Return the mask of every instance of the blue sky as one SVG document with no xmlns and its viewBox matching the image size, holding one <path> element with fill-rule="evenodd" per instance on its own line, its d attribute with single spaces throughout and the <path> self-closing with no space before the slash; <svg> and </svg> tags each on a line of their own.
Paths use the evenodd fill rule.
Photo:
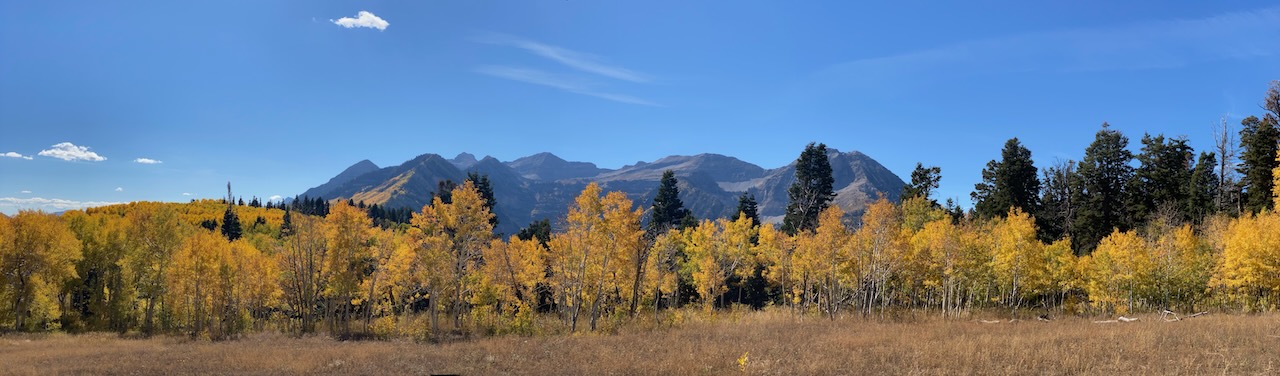
<svg viewBox="0 0 1280 376">
<path fill-rule="evenodd" d="M 941 198 L 967 198 L 983 167 L 1010 137 L 1020 137 L 1042 169 L 1057 159 L 1079 159 L 1101 123 L 1107 121 L 1137 143 L 1143 132 L 1188 136 L 1198 151 L 1210 148 L 1212 124 L 1225 115 L 1233 125 L 1258 109 L 1269 81 L 1280 78 L 1280 4 L 1254 1 L 886 2 L 639 1 L 547 1 L 183 1 L 5 2 L 0 5 L 0 212 L 37 208 L 52 211 L 87 205 L 138 200 L 178 201 L 223 195 L 228 179 L 242 196 L 291 196 L 321 183 L 361 158 L 392 166 L 422 153 L 491 155 L 505 161 L 543 151 L 612 168 L 674 154 L 721 153 L 769 168 L 788 164 L 810 140 L 869 154 L 905 179 L 917 161 L 942 167 Z"/>
</svg>

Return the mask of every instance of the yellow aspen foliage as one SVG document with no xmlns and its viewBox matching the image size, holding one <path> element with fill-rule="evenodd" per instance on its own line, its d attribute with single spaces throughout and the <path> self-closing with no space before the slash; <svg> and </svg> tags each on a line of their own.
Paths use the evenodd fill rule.
<svg viewBox="0 0 1280 376">
<path fill-rule="evenodd" d="M 1276 167 L 1272 170 L 1273 178 L 1273 185 L 1272 189 L 1273 197 L 1273 207 L 1275 211 L 1280 211 L 1280 150 L 1277 150 L 1276 163 Z"/>
<path fill-rule="evenodd" d="M 325 266 L 327 246 L 321 218 L 299 215 L 292 218 L 292 234 L 282 239 L 281 250 L 276 253 L 277 261 L 281 275 L 280 284 L 291 314 L 298 319 L 297 330 L 302 333 L 312 333 L 315 329 L 314 325 L 318 318 L 316 307 L 322 298 L 327 277 Z"/>
<path fill-rule="evenodd" d="M 1196 304 L 1204 297 L 1214 266 L 1214 257 L 1209 245 L 1206 241 L 1197 236 L 1190 225 L 1185 225 L 1163 233 L 1153 242 L 1151 259 L 1153 263 L 1152 277 L 1153 289 L 1151 299 L 1161 306 L 1170 308 L 1176 305 L 1182 305 L 1184 311 L 1194 310 Z"/>
<path fill-rule="evenodd" d="M 1276 299 L 1280 294 L 1280 216 L 1275 212 L 1265 212 L 1254 216 L 1242 216 L 1231 223 L 1223 235 L 1224 248 L 1215 274 L 1212 279 L 1211 284 L 1223 292 L 1245 302 L 1257 301 L 1263 306 L 1258 308 L 1269 308 L 1278 303 Z"/>
<path fill-rule="evenodd" d="M 1033 217 L 1013 206 L 1005 218 L 996 220 L 988 235 L 992 253 L 991 266 L 1001 295 L 1000 300 L 1011 308 L 1018 308 L 1025 299 L 1041 293 L 1047 284 L 1047 270 L 1043 244 L 1036 237 L 1036 229 Z"/>
<path fill-rule="evenodd" d="M 530 310 L 536 305 L 536 292 L 534 288 L 544 278 L 543 260 L 545 256 L 544 247 L 535 239 L 523 240 L 513 236 L 507 242 L 497 239 L 492 240 L 489 246 L 485 248 L 483 258 L 485 263 L 482 269 L 484 276 L 486 295 L 492 296 L 493 301 L 484 303 L 494 305 L 498 313 L 517 313 Z"/>
<path fill-rule="evenodd" d="M 328 249 L 326 256 L 326 269 L 330 271 L 325 295 L 329 298 L 330 310 L 339 314 L 332 330 L 342 335 L 349 335 L 354 305 L 358 304 L 362 286 L 371 260 L 371 219 L 361 210 L 340 200 L 331 206 L 326 222 L 326 234 Z"/>
<path fill-rule="evenodd" d="M 270 255 L 263 252 L 249 241 L 241 239 L 230 243 L 230 261 L 227 266 L 229 270 L 223 271 L 224 282 L 229 290 L 234 292 L 229 306 L 235 307 L 240 311 L 235 313 L 241 317 L 247 316 L 249 321 L 241 324 L 240 328 L 227 328 L 234 332 L 245 330 L 249 324 L 259 329 L 263 321 L 269 318 L 270 307 L 277 306 L 281 293 L 279 284 L 280 272 L 279 266 Z"/>
<path fill-rule="evenodd" d="M 765 267 L 764 274 L 769 283 L 780 286 L 784 301 L 789 307 L 799 302 L 800 295 L 796 288 L 798 279 L 793 258 L 795 247 L 793 238 L 778 229 L 772 224 L 763 224 L 758 227 L 758 239 L 755 248 L 756 262 Z"/>
<path fill-rule="evenodd" d="M 371 276 L 366 282 L 365 288 L 369 291 L 367 298 L 371 308 L 366 312 L 371 315 L 392 315 L 406 308 L 412 286 L 412 269 L 415 253 L 414 247 L 402 233 L 391 229 L 374 229 L 374 254 L 376 261 L 376 268 Z"/>
<path fill-rule="evenodd" d="M 851 256 L 853 268 L 852 273 L 860 283 L 863 313 L 868 314 L 878 305 L 882 310 L 891 303 L 890 281 L 901 265 L 901 257 L 908 246 L 909 239 L 902 238 L 902 216 L 900 210 L 886 199 L 882 197 L 868 207 L 862 218 L 862 227 L 857 230 L 854 236 L 854 251 Z"/>
<path fill-rule="evenodd" d="M 674 294 L 677 290 L 680 268 L 680 258 L 684 251 L 685 245 L 685 238 L 680 230 L 672 228 L 658 235 L 654 240 L 650 253 L 648 270 L 650 271 L 645 280 L 645 290 L 650 291 L 650 296 L 652 300 L 655 314 L 662 305 L 663 299 L 672 299 L 670 306 L 676 305 Z"/>
<path fill-rule="evenodd" d="M 227 292 L 223 290 L 222 267 L 228 258 L 229 244 L 222 236 L 214 232 L 199 230 L 186 237 L 173 257 L 172 265 L 166 271 L 166 303 L 173 316 L 172 321 L 178 326 L 186 329 L 192 335 L 205 334 L 219 320 L 215 319 L 215 314 L 220 313 L 221 303 L 225 302 Z"/>
<path fill-rule="evenodd" d="M 609 258 L 617 260 L 603 260 L 612 263 L 605 269 L 606 279 L 610 284 L 609 288 L 618 293 L 621 302 L 630 302 L 629 312 L 634 312 L 643 294 L 641 287 L 647 271 L 647 248 L 643 240 L 644 231 L 641 226 L 641 219 L 644 213 L 643 209 L 635 208 L 633 202 L 622 192 L 615 191 L 607 193 L 602 202 L 603 239 L 605 248 L 614 250 Z M 607 308 L 603 306 L 599 309 L 614 309 L 613 304 L 608 304 Z"/>
<path fill-rule="evenodd" d="M 814 257 L 810 264 L 814 266 L 814 273 L 819 289 L 817 296 L 823 311 L 833 320 L 849 294 L 849 287 L 856 284 L 856 279 L 849 246 L 851 234 L 842 221 L 845 212 L 837 205 L 832 205 L 819 214 L 819 223 L 808 246 L 813 248 L 805 253 Z"/>
<path fill-rule="evenodd" d="M 167 272 L 171 265 L 174 254 L 182 244 L 185 228 L 179 220 L 176 212 L 172 207 L 155 205 L 139 205 L 127 211 L 124 218 L 128 223 L 126 233 L 129 242 L 126 263 L 131 273 L 136 279 L 135 284 L 139 298 L 144 300 L 143 332 L 149 334 L 154 333 L 154 324 L 157 306 L 163 307 L 163 297 L 167 288 L 165 284 Z"/>
<path fill-rule="evenodd" d="M 53 328 L 61 312 L 57 297 L 59 291 L 67 280 L 76 277 L 75 262 L 81 259 L 81 244 L 72 232 L 56 215 L 35 211 L 23 210 L 13 217 L 0 219 L 0 296 L 6 301 L 0 308 L 0 326 L 22 331 Z"/>
<path fill-rule="evenodd" d="M 1084 282 L 1079 271 L 1079 261 L 1073 252 L 1070 238 L 1065 238 L 1056 241 L 1044 247 L 1044 254 L 1046 271 L 1044 292 L 1049 296 L 1055 299 L 1057 304 L 1063 304 L 1068 293 L 1075 290 L 1084 288 Z"/>
<path fill-rule="evenodd" d="M 919 263 L 914 276 L 929 293 L 925 295 L 937 297 L 936 302 L 944 314 L 952 313 L 958 310 L 959 298 L 962 294 L 960 279 L 963 262 L 960 233 L 949 218 L 930 221 L 911 237 L 911 247 L 913 251 L 913 259 Z"/>
<path fill-rule="evenodd" d="M 1150 257 L 1151 251 L 1145 240 L 1132 231 L 1124 232 L 1116 231 L 1101 241 L 1091 256 L 1088 281 L 1086 289 L 1094 306 L 1109 312 L 1115 312 L 1123 314 L 1133 312 L 1136 306 L 1142 303 L 1151 286 L 1151 278 L 1154 265 Z"/>
<path fill-rule="evenodd" d="M 486 202 L 472 182 L 468 180 L 453 190 L 451 203 L 444 203 L 438 195 L 430 205 L 424 207 L 421 215 L 415 214 L 411 223 L 421 231 L 425 247 L 442 247 L 434 250 L 431 257 L 439 257 L 437 266 L 444 266 L 426 271 L 445 274 L 431 290 L 431 305 L 442 304 L 447 305 L 455 328 L 460 327 L 462 318 L 475 287 L 480 283 L 475 277 L 483 250 L 493 237 L 491 220 L 493 216 L 486 206 Z"/>
<path fill-rule="evenodd" d="M 722 218 L 715 221 L 704 220 L 696 229 L 691 229 L 687 253 L 693 267 L 692 274 L 694 284 L 703 300 L 704 311 L 710 312 L 714 307 L 715 303 L 727 290 L 728 279 L 732 276 L 744 277 L 747 263 L 751 261 L 752 246 L 751 239 L 755 231 L 750 218 L 740 215 L 738 220 L 732 221 Z"/>
<path fill-rule="evenodd" d="M 571 331 L 576 331 L 582 313 L 587 309 L 592 331 L 596 328 L 598 317 L 612 305 L 605 295 L 620 288 L 618 270 L 625 269 L 618 264 L 624 264 L 624 256 L 640 245 L 639 212 L 632 209 L 633 203 L 620 192 L 611 192 L 602 198 L 600 186 L 591 182 L 575 200 L 566 219 L 566 231 L 552 236 L 548 258 L 548 264 L 552 270 L 550 284 L 556 291 L 557 303 L 563 310 Z"/>
</svg>

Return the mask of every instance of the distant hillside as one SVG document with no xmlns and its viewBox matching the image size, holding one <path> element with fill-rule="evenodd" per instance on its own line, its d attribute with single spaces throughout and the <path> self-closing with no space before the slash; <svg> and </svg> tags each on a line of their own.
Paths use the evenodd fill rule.
<svg viewBox="0 0 1280 376">
<path fill-rule="evenodd" d="M 698 219 L 731 216 L 741 192 L 755 194 L 763 221 L 780 222 L 788 200 L 787 189 L 794 180 L 794 164 L 773 169 L 765 169 L 729 156 L 714 154 L 702 154 L 691 156 L 670 156 L 651 162 L 641 162 L 614 170 L 600 168 L 591 163 L 566 161 L 550 153 L 541 153 L 505 162 L 487 156 L 478 160 L 468 152 L 451 159 L 434 154 L 424 154 L 397 166 L 378 168 L 367 160 L 357 163 L 326 183 L 306 191 L 304 195 L 329 199 L 350 199 L 392 207 L 409 207 L 417 210 L 428 204 L 441 180 L 463 181 L 469 171 L 489 175 L 498 202 L 495 212 L 499 219 L 498 232 L 510 234 L 534 220 L 549 218 L 554 224 L 562 221 L 571 202 L 589 182 L 597 182 L 605 189 L 625 192 L 637 205 L 647 208 L 656 192 L 663 170 L 673 170 L 679 179 L 681 198 Z M 897 202 L 904 181 L 869 156 L 856 151 L 843 153 L 828 147 L 837 196 L 835 202 L 852 216 L 860 215 L 868 203 L 881 194 Z"/>
</svg>

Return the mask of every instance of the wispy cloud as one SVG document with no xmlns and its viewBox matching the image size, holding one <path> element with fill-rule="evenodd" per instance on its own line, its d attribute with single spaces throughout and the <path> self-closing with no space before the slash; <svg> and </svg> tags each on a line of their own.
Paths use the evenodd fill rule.
<svg viewBox="0 0 1280 376">
<path fill-rule="evenodd" d="M 473 38 L 478 42 L 519 48 L 578 70 L 611 78 L 638 83 L 650 83 L 653 79 L 647 75 L 622 67 L 604 63 L 600 57 L 591 54 L 571 50 L 509 35 L 493 33 Z"/>
<path fill-rule="evenodd" d="M 21 191 L 20 192 L 20 193 L 25 194 L 30 194 L 33 192 L 29 190 L 23 190 Z"/>
<path fill-rule="evenodd" d="M 329 21 L 335 24 L 347 28 L 373 28 L 381 31 L 386 29 L 390 25 L 387 21 L 367 11 L 359 11 L 356 18 L 347 17 L 343 17 L 336 20 L 331 20 Z"/>
<path fill-rule="evenodd" d="M 272 195 L 266 200 L 269 202 L 275 202 L 280 201 L 284 198 L 280 195 Z"/>
<path fill-rule="evenodd" d="M 192 194 L 188 192 L 184 192 L 183 191 L 182 196 L 191 196 Z"/>
<path fill-rule="evenodd" d="M 653 106 L 657 106 L 659 104 L 631 96 L 598 91 L 589 83 L 569 77 L 564 77 L 533 69 L 505 66 L 496 66 L 490 65 L 477 67 L 475 71 L 481 74 L 555 88 L 569 92 L 601 98 L 622 103 Z"/>
<path fill-rule="evenodd" d="M 134 160 L 135 163 L 144 164 L 159 164 L 163 163 L 162 161 L 146 158 L 138 158 Z"/>
<path fill-rule="evenodd" d="M 103 161 L 107 159 L 91 151 L 89 147 L 82 146 L 78 146 L 69 142 L 63 142 L 54 145 L 49 149 L 40 151 L 37 155 L 61 159 L 67 161 Z"/>
<path fill-rule="evenodd" d="M 0 197 L 0 210 L 11 212 L 19 210 L 35 209 L 49 211 L 61 211 L 118 204 L 117 202 L 93 201 L 80 201 L 51 198 L 42 198 L 38 197 L 28 198 Z"/>
<path fill-rule="evenodd" d="M 113 191 L 118 192 L 122 192 L 125 190 L 121 187 L 118 187 Z"/>
<path fill-rule="evenodd" d="M 1251 11 L 1228 13 L 1206 18 L 1153 21 L 1115 27 L 1061 30 L 970 41 L 895 55 L 855 60 L 829 66 L 818 73 L 818 81 L 835 81 L 840 84 L 880 82 L 920 76 L 1020 72 L 1066 72 L 1131 70 L 1173 68 L 1213 61 L 1255 58 L 1280 54 L 1280 6 Z"/>
<path fill-rule="evenodd" d="M 33 159 L 33 157 L 14 152 L 5 152 L 7 153 L 0 154 L 0 157 L 16 158 L 20 159 L 31 160 Z"/>
<path fill-rule="evenodd" d="M 643 84 L 653 82 L 651 76 L 623 67 L 606 63 L 604 59 L 592 54 L 576 51 L 515 36 L 496 33 L 489 33 L 472 38 L 474 42 L 517 48 L 568 67 L 578 72 L 611 79 Z M 579 75 L 551 73 L 536 69 L 503 65 L 485 65 L 474 68 L 475 72 L 495 77 L 550 87 L 573 93 L 600 98 L 622 103 L 652 106 L 658 106 L 654 102 L 628 95 L 614 93 L 600 88 L 602 84 L 587 79 Z"/>
</svg>

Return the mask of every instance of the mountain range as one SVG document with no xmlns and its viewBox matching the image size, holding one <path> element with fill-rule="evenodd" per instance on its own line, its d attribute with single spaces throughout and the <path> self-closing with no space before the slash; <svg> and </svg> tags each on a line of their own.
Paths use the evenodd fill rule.
<svg viewBox="0 0 1280 376">
<path fill-rule="evenodd" d="M 651 162 L 640 162 L 614 170 L 601 168 L 592 163 L 567 161 L 549 153 L 541 153 L 506 162 L 488 156 L 478 159 L 470 153 L 461 153 L 450 160 L 436 154 L 424 154 L 396 166 L 380 167 L 367 160 L 358 161 L 325 183 L 305 191 L 302 196 L 360 201 L 390 207 L 409 207 L 416 210 L 429 203 L 441 180 L 462 182 L 470 171 L 489 176 L 497 203 L 494 211 L 499 220 L 496 232 L 511 234 L 535 220 L 550 219 L 555 227 L 564 218 L 572 201 L 589 182 L 596 182 L 606 191 L 622 191 L 639 206 L 647 209 L 656 193 L 661 176 L 665 170 L 672 170 L 678 178 L 681 201 L 698 218 L 729 217 L 736 208 L 739 195 L 745 192 L 755 195 L 762 221 L 772 223 L 781 222 L 788 200 L 788 189 L 794 180 L 795 164 L 768 169 L 725 155 L 701 154 L 690 156 L 670 156 Z M 828 147 L 828 158 L 832 167 L 836 197 L 834 202 L 854 218 L 858 217 L 869 203 L 882 194 L 896 202 L 905 182 L 871 157 L 857 151 L 843 152 Z"/>
</svg>

